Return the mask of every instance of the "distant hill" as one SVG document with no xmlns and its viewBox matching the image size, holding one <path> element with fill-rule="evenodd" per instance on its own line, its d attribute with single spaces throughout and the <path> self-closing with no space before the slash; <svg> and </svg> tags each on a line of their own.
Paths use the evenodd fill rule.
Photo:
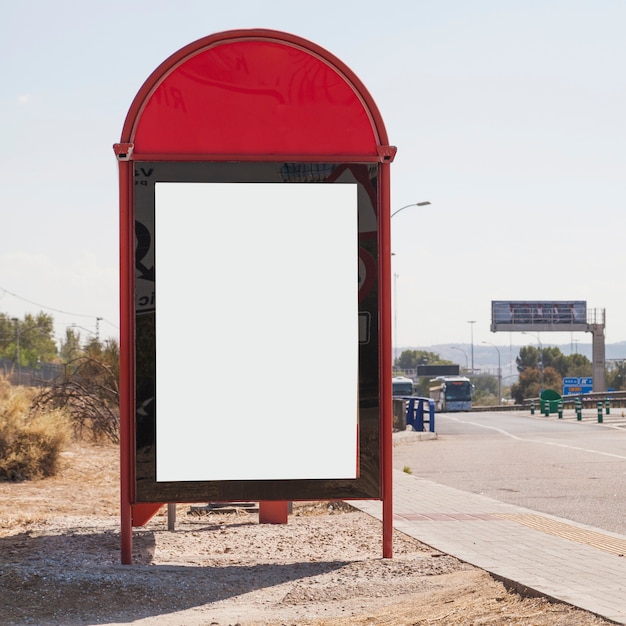
<svg viewBox="0 0 626 626">
<path fill-rule="evenodd" d="M 472 344 L 457 343 L 459 344 L 439 344 L 428 346 L 415 346 L 398 348 L 398 356 L 405 350 L 420 350 L 438 354 L 443 359 L 458 363 L 462 369 L 472 369 Z M 497 375 L 498 365 L 498 352 L 494 346 L 480 343 L 473 345 L 473 357 L 474 369 L 479 373 Z M 508 384 L 515 381 L 517 377 L 516 359 L 521 348 L 532 344 L 528 342 L 518 345 L 498 346 L 503 379 Z M 559 344 L 545 343 L 543 347 L 557 347 L 564 355 L 569 355 L 574 352 L 582 354 L 591 360 L 592 356 L 592 343 L 575 343 L 573 351 L 570 343 Z M 606 359 L 626 360 L 626 341 L 605 345 L 605 355 Z"/>
</svg>

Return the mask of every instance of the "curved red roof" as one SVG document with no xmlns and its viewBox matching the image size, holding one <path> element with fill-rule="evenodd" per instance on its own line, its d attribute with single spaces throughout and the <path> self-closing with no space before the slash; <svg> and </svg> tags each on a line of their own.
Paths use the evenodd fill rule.
<svg viewBox="0 0 626 626">
<path fill-rule="evenodd" d="M 258 156 L 331 157 L 336 156 L 371 159 L 390 158 L 386 132 L 379 112 L 371 96 L 357 77 L 338 59 L 315 44 L 295 36 L 270 30 L 238 30 L 214 34 L 186 46 L 163 62 L 146 81 L 133 101 L 124 125 L 121 141 L 134 144 L 134 157 L 149 155 L 199 157 Z"/>
</svg>

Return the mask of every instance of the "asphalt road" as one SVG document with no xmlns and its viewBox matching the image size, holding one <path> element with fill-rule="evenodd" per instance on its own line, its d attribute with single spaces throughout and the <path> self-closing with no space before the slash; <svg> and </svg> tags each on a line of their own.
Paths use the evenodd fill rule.
<svg viewBox="0 0 626 626">
<path fill-rule="evenodd" d="M 606 530 L 626 535 L 626 419 L 613 418 L 613 423 L 600 424 L 586 416 L 585 421 L 502 412 L 438 413 L 435 420 L 437 439 L 422 441 L 395 446 L 393 464 L 396 469 L 410 468 L 413 475 L 469 492 L 478 493 L 505 502 L 561 517 Z"/>
</svg>

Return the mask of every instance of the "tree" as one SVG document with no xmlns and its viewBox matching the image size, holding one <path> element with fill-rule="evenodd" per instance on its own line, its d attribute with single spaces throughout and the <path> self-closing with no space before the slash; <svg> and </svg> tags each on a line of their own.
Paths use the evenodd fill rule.
<svg viewBox="0 0 626 626">
<path fill-rule="evenodd" d="M 566 357 L 568 365 L 567 370 L 563 377 L 567 376 L 576 377 L 592 377 L 592 363 L 586 356 L 579 354 L 572 354 Z"/>
<path fill-rule="evenodd" d="M 0 354 L 6 358 L 15 358 L 16 352 L 16 329 L 14 321 L 6 314 L 0 312 Z"/>
<path fill-rule="evenodd" d="M 543 347 L 541 351 L 541 359 L 544 369 L 549 367 L 552 368 L 559 373 L 561 377 L 568 376 L 568 358 L 556 347 Z"/>
<path fill-rule="evenodd" d="M 514 400 L 516 404 L 522 404 L 524 399 L 535 398 L 539 398 L 542 390 L 547 389 L 552 389 L 560 393 L 562 386 L 562 378 L 559 373 L 553 367 L 537 368 L 526 367 L 520 374 L 518 382 L 511 385 L 511 396 Z"/>
<path fill-rule="evenodd" d="M 61 362 L 66 363 L 73 360 L 79 356 L 82 350 L 81 345 L 81 335 L 77 330 L 69 326 L 66 330 L 65 338 L 61 341 L 60 354 Z"/>
<path fill-rule="evenodd" d="M 439 354 L 431 352 L 419 350 L 406 350 L 401 353 L 400 357 L 396 359 L 394 366 L 399 369 L 406 370 L 416 370 L 418 365 L 452 365 L 452 361 L 441 359 Z M 416 389 L 416 395 L 427 397 L 429 394 L 429 379 L 422 378 L 417 380 Z"/>
<path fill-rule="evenodd" d="M 451 361 L 441 359 L 439 354 L 431 352 L 419 350 L 404 350 L 396 360 L 395 367 L 405 370 L 416 369 L 418 365 L 435 365 L 452 364 Z"/>
<path fill-rule="evenodd" d="M 101 364 L 107 368 L 112 373 L 116 380 L 119 380 L 119 343 L 114 339 L 108 339 L 103 342 L 96 337 L 92 337 L 87 343 L 84 348 L 84 354 L 88 357 Z"/>
<path fill-rule="evenodd" d="M 527 346 L 521 348 L 516 361 L 518 371 L 522 373 L 525 369 L 530 368 L 545 369 L 549 367 L 553 369 L 563 378 L 567 376 L 574 376 L 579 377 L 592 375 L 592 365 L 588 358 L 580 354 L 573 354 L 566 356 L 556 347 L 543 347 L 539 349 L 532 346 Z"/>
<path fill-rule="evenodd" d="M 607 388 L 611 388 L 617 390 L 622 390 L 626 388 L 626 363 L 623 359 L 622 361 L 616 361 L 611 363 L 607 369 L 606 378 L 606 382 Z"/>
<path fill-rule="evenodd" d="M 558 371 L 551 367 L 546 367 L 543 372 L 544 376 L 544 389 L 551 389 L 561 394 L 563 387 L 563 381 L 561 376 Z"/>
<path fill-rule="evenodd" d="M 26 314 L 21 321 L 16 318 L 10 318 L 5 314 L 0 314 L 0 353 L 2 357 L 12 359 L 17 362 L 19 354 L 19 364 L 23 366 L 37 367 L 41 362 L 54 362 L 57 357 L 57 349 L 54 337 L 54 321 L 51 315 L 41 312 L 36 315 Z"/>
<path fill-rule="evenodd" d="M 516 358 L 516 364 L 518 372 L 522 373 L 527 369 L 538 369 L 541 358 L 541 354 L 539 350 L 533 346 L 525 346 L 520 348 L 518 356 Z"/>
<path fill-rule="evenodd" d="M 501 401 L 498 397 L 498 379 L 496 376 L 488 375 L 479 375 L 471 378 L 475 388 L 473 399 L 473 404 L 486 406 L 491 405 L 499 405 Z"/>
</svg>

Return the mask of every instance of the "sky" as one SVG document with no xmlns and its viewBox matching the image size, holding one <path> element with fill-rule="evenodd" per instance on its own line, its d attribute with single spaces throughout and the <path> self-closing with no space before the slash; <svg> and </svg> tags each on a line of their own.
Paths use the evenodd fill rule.
<svg viewBox="0 0 626 626">
<path fill-rule="evenodd" d="M 406 208 L 392 219 L 394 343 L 403 348 L 445 343 L 511 345 L 510 333 L 490 333 L 491 300 L 583 300 L 589 309 L 606 310 L 606 343 L 626 341 L 626 292 L 623 288 L 626 193 L 626 81 L 624 77 L 626 4 L 623 0 L 418 0 L 390 2 L 318 0 L 310 3 L 232 0 L 225 2 L 182 0 L 141 3 L 113 0 L 103 3 L 62 0 L 3 1 L 0 11 L 0 50 L 4 60 L 0 93 L 0 132 L 4 148 L 0 156 L 0 312 L 17 317 L 41 311 L 54 315 L 57 339 L 72 325 L 85 337 L 98 333 L 101 338 L 118 337 L 118 173 L 112 145 L 118 141 L 128 109 L 144 81 L 161 62 L 190 42 L 223 30 L 267 27 L 311 40 L 343 61 L 362 81 L 380 109 L 391 144 L 399 148 L 391 169 L 391 212 L 413 203 L 428 201 L 430 206 Z M 571 342 L 570 333 L 541 334 L 542 344 Z M 526 346 L 535 341 L 519 334 L 512 341 Z M 579 333 L 575 341 L 591 343 L 591 334 Z"/>
</svg>

